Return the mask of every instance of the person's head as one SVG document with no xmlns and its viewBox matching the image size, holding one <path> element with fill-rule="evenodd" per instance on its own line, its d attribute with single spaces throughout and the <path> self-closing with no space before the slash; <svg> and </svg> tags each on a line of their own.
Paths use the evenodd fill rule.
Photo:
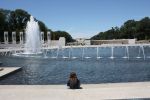
<svg viewBox="0 0 150 100">
<path fill-rule="evenodd" d="M 71 72 L 70 75 L 70 79 L 77 79 L 77 76 L 75 72 Z"/>
</svg>

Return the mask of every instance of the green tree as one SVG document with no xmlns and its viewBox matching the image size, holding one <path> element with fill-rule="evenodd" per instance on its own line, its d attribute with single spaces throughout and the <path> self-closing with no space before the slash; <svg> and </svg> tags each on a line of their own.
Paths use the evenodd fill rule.
<svg viewBox="0 0 150 100">
<path fill-rule="evenodd" d="M 51 33 L 51 39 L 53 40 L 57 40 L 61 37 L 65 37 L 66 38 L 66 42 L 73 42 L 74 41 L 70 34 L 64 31 L 55 31 Z"/>
<path fill-rule="evenodd" d="M 0 13 L 0 42 L 3 42 L 4 41 L 3 38 L 4 37 L 3 34 L 5 21 L 5 16 L 1 11 Z"/>
<path fill-rule="evenodd" d="M 100 33 L 92 37 L 91 39 L 130 39 L 137 38 L 139 40 L 150 39 L 150 18 L 148 17 L 146 17 L 140 20 L 141 21 L 130 20 L 126 21 L 120 28 L 118 27 L 111 27 L 113 28 L 104 32 L 100 32 Z"/>
<path fill-rule="evenodd" d="M 27 21 L 29 21 L 31 15 L 27 12 L 21 9 L 17 9 L 14 11 L 6 10 L 4 9 L 0 9 L 0 41 L 3 41 L 3 37 L 4 31 L 8 31 L 9 33 L 8 32 L 9 37 L 9 41 L 11 41 L 11 35 L 13 34 L 10 34 L 14 31 L 16 31 L 17 41 L 19 41 L 19 32 L 22 31 L 24 32 L 27 24 Z M 57 39 L 58 41 L 59 37 L 65 37 L 67 42 L 69 42 L 73 41 L 73 40 L 70 34 L 64 31 L 57 31 L 53 32 L 52 30 L 48 29 L 46 25 L 41 21 L 40 21 L 35 18 L 35 19 L 38 23 L 39 25 L 40 31 L 43 31 L 44 33 L 44 37 L 46 41 L 47 39 L 47 31 L 50 31 L 52 36 L 51 38 L 54 40 L 55 39 Z"/>
<path fill-rule="evenodd" d="M 44 33 L 44 40 L 47 40 L 47 34 L 48 28 L 46 26 L 42 21 L 38 21 L 39 27 L 41 32 L 42 30 Z"/>
</svg>

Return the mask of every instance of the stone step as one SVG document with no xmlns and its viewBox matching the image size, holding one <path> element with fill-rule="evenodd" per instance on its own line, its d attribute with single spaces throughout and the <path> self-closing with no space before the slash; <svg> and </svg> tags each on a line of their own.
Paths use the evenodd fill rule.
<svg viewBox="0 0 150 100">
<path fill-rule="evenodd" d="M 135 100 L 149 100 L 150 98 L 150 82 L 130 82 L 126 83 L 116 83 L 98 84 L 82 84 L 83 89 L 77 89 L 73 90 L 71 89 L 67 89 L 66 85 L 0 85 L 0 96 L 2 100 L 103 100 L 107 99 L 120 100 L 130 100 L 128 99 Z"/>
<path fill-rule="evenodd" d="M 18 70 L 22 68 L 20 67 L 0 67 L 0 78 L 5 76 Z"/>
</svg>

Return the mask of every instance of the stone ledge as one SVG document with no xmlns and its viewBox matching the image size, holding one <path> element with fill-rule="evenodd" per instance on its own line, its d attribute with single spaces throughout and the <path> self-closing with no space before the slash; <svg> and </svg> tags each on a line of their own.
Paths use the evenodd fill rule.
<svg viewBox="0 0 150 100">
<path fill-rule="evenodd" d="M 126 99 L 145 98 L 150 98 L 150 82 L 130 82 L 128 83 L 117 83 L 99 84 L 84 84 L 82 85 L 83 89 L 79 89 L 73 90 L 69 89 L 68 90 L 66 85 L 0 85 L 0 98 L 3 100 L 92 100 L 111 99 Z"/>
<path fill-rule="evenodd" d="M 2 69 L 0 72 L 0 78 L 5 76 L 18 70 L 22 68 L 20 67 L 0 67 L 0 69 Z"/>
</svg>

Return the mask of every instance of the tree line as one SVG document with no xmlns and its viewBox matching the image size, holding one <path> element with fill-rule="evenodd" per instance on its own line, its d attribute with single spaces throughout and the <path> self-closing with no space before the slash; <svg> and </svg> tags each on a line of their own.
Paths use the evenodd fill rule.
<svg viewBox="0 0 150 100">
<path fill-rule="evenodd" d="M 8 31 L 9 39 L 10 43 L 12 41 L 11 38 L 11 34 L 12 36 L 11 32 L 16 31 L 17 41 L 19 41 L 19 32 L 25 32 L 25 30 L 27 23 L 29 20 L 31 15 L 26 11 L 21 9 L 17 9 L 13 11 L 4 9 L 0 9 L 0 42 L 4 42 L 4 31 Z M 38 20 L 35 17 L 36 22 L 37 20 L 39 25 L 40 31 L 43 31 L 44 33 L 45 40 L 47 40 L 47 31 L 50 31 L 51 33 L 51 39 L 54 40 L 58 40 L 60 36 L 61 37 L 65 37 L 66 38 L 66 42 L 70 42 L 74 41 L 71 35 L 68 33 L 64 31 L 52 31 L 51 29 L 47 28 L 47 27 L 42 21 Z"/>
<path fill-rule="evenodd" d="M 91 38 L 91 39 L 96 40 L 102 40 L 117 39 L 131 39 L 136 38 L 138 40 L 149 40 L 150 38 L 150 18 L 148 17 L 146 17 L 138 21 L 133 20 L 129 20 L 124 23 L 121 27 L 113 27 L 110 29 L 104 32 L 101 32 L 96 35 L 92 37 Z"/>
</svg>

